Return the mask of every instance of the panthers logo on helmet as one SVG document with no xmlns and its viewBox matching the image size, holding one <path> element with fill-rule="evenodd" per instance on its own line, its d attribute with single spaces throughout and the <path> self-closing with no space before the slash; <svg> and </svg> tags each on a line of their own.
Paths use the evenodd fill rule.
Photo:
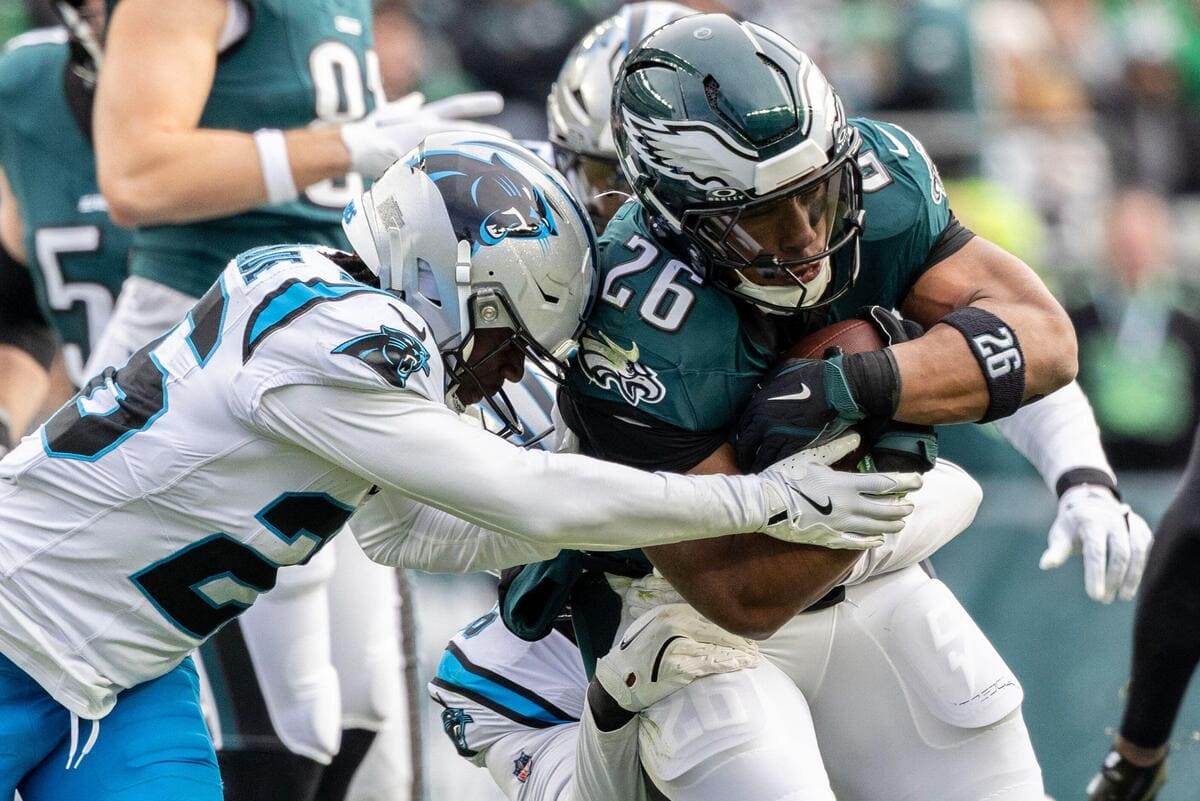
<svg viewBox="0 0 1200 801">
<path fill-rule="evenodd" d="M 466 737 L 466 725 L 475 721 L 464 709 L 455 707 L 445 707 L 441 714 L 444 732 L 451 740 L 460 756 L 469 757 L 475 756 L 477 752 L 469 748 Z"/>
<path fill-rule="evenodd" d="M 602 389 L 616 390 L 628 404 L 636 406 L 640 403 L 653 404 L 660 402 L 665 396 L 666 390 L 656 371 L 639 361 L 640 354 L 636 341 L 628 349 L 622 348 L 602 332 L 592 330 L 579 341 L 579 358 L 585 375 Z"/>
<path fill-rule="evenodd" d="M 471 241 L 473 254 L 482 246 L 493 246 L 510 236 L 542 240 L 543 251 L 549 254 L 549 244 L 543 240 L 558 233 L 554 211 L 542 192 L 498 153 L 494 153 L 489 161 L 462 152 L 445 150 L 426 152 L 421 160 L 422 168 L 441 190 L 453 228 L 460 239 Z"/>
<path fill-rule="evenodd" d="M 423 372 L 427 377 L 430 373 L 429 353 L 423 344 L 412 335 L 382 324 L 379 332 L 359 336 L 345 342 L 333 349 L 332 353 L 350 355 L 363 361 L 392 385 L 403 388 L 409 376 L 418 371 Z"/>
</svg>

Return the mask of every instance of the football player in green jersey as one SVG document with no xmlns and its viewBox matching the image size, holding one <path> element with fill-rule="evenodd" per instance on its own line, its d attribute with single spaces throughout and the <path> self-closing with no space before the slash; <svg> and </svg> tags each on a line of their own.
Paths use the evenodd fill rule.
<svg viewBox="0 0 1200 801">
<path fill-rule="evenodd" d="M 808 58 L 773 32 L 716 15 L 674 22 L 641 43 L 623 63 L 614 103 L 616 146 L 638 201 L 620 209 L 601 241 L 602 286 L 562 409 L 587 452 L 626 463 L 705 472 L 734 470 L 869 417 L 927 423 L 1004 417 L 1038 395 L 1052 394 L 1006 431 L 1063 498 L 1043 566 L 1055 566 L 1083 547 L 1087 591 L 1098 601 L 1133 595 L 1151 538 L 1143 522 L 1119 502 L 1086 399 L 1069 380 L 1074 370 L 1073 332 L 1057 304 L 1025 264 L 964 230 L 952 217 L 939 176 L 919 142 L 898 126 L 864 119 L 846 121 L 837 98 Z M 838 584 L 855 560 L 815 549 L 765 548 L 753 538 L 738 537 L 690 548 L 655 548 L 646 553 L 684 599 L 733 632 L 767 637 Z M 971 798 L 1005 786 L 1011 798 L 1040 798 L 1041 779 L 1017 706 L 1007 705 L 945 730 L 950 739 L 936 750 L 919 736 L 881 745 L 897 756 L 896 763 L 862 771 L 861 751 L 825 752 L 829 780 L 843 797 L 872 798 L 899 788 L 927 788 L 928 770 L 940 773 L 946 798 Z M 801 335 L 872 305 L 898 308 L 933 331 L 878 354 L 798 362 L 770 375 L 778 354 Z M 821 742 L 864 743 L 866 715 L 922 729 L 926 724 L 880 704 L 854 715 L 828 707 L 835 692 L 828 687 L 814 712 Z M 585 599 L 583 587 L 570 598 L 585 652 L 604 652 L 617 624 Z M 680 790 L 706 770 L 685 755 L 670 765 L 672 797 L 704 797 L 699 784 Z M 555 583 L 573 569 L 565 559 L 534 569 Z M 978 631 L 951 596 L 938 614 L 954 612 L 963 632 Z M 965 744 L 986 729 L 993 746 L 976 754 Z M 802 665 L 791 675 L 798 685 L 813 685 Z M 531 630 L 510 615 L 508 623 L 530 635 Z"/>
</svg>

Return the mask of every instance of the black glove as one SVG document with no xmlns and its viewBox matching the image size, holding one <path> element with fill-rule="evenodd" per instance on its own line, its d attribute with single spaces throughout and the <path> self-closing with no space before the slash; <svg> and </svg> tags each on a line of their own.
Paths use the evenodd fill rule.
<svg viewBox="0 0 1200 801">
<path fill-rule="evenodd" d="M 833 348 L 827 359 L 787 359 L 765 377 L 743 412 L 736 427 L 735 450 L 739 467 L 750 472 L 758 472 L 776 462 L 815 443 L 833 439 L 865 416 L 854 397 L 842 369 L 842 353 Z"/>
<path fill-rule="evenodd" d="M 895 312 L 882 306 L 875 305 L 862 307 L 857 312 L 856 317 L 872 322 L 878 330 L 885 341 L 886 347 L 919 338 L 925 333 L 924 328 L 917 322 L 902 318 Z"/>
</svg>

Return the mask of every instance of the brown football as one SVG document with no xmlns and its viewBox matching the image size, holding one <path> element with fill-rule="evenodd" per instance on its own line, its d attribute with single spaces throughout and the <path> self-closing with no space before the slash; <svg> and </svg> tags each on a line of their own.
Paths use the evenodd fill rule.
<svg viewBox="0 0 1200 801">
<path fill-rule="evenodd" d="M 849 319 L 834 323 L 808 335 L 795 344 L 786 354 L 786 358 L 798 358 L 819 359 L 823 358 L 828 348 L 838 346 L 846 354 L 881 350 L 886 345 L 877 327 L 869 321 L 860 319 Z M 869 449 L 864 445 L 833 465 L 836 470 L 854 471 Z"/>
<path fill-rule="evenodd" d="M 802 358 L 819 359 L 823 357 L 827 349 L 834 346 L 840 347 L 846 354 L 866 352 L 880 350 L 885 347 L 885 343 L 876 326 L 867 320 L 857 319 L 849 319 L 829 325 L 805 337 L 795 344 L 787 353 L 787 358 Z"/>
</svg>

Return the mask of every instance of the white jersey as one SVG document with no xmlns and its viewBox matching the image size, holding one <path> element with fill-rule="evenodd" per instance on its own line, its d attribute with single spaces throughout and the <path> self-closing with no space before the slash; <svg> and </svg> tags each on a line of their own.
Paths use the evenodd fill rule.
<svg viewBox="0 0 1200 801">
<path fill-rule="evenodd" d="M 393 385 L 442 403 L 443 368 L 421 319 L 394 296 L 355 281 L 314 248 L 278 247 L 250 251 L 232 262 L 184 321 L 131 357 L 121 369 L 106 369 L 0 465 L 0 649 L 68 707 L 89 718 L 107 713 L 116 691 L 169 671 L 192 649 L 275 584 L 278 567 L 307 562 L 342 525 L 371 489 L 371 482 L 294 444 L 264 437 L 254 418 L 258 401 L 269 388 L 298 383 L 386 389 Z"/>
<path fill-rule="evenodd" d="M 355 519 L 354 534 L 374 561 L 439 569 L 493 569 L 552 556 L 559 547 L 610 550 L 762 529 L 771 513 L 758 477 L 651 474 L 578 456 L 525 451 L 464 422 L 444 404 L 444 369 L 425 322 L 394 295 L 355 280 L 316 247 L 274 246 L 250 251 L 236 258 L 182 322 L 134 354 L 123 367 L 107 368 L 0 464 L 0 651 L 41 684 L 53 698 L 84 718 L 100 718 L 112 708 L 118 691 L 162 674 L 275 583 L 278 568 L 305 562 L 339 530 L 375 485 L 380 488 Z"/>
</svg>

